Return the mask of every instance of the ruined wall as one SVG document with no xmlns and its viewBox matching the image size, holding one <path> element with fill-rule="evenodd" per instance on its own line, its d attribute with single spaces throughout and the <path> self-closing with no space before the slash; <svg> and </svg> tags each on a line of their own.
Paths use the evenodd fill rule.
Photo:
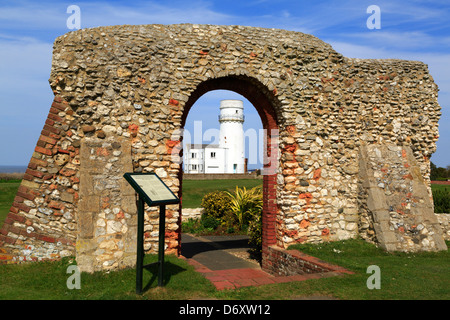
<svg viewBox="0 0 450 320">
<path fill-rule="evenodd" d="M 359 178 L 360 212 L 359 227 L 360 235 L 367 240 L 378 243 L 381 247 L 389 251 L 403 251 L 407 252 L 425 250 L 446 250 L 442 228 L 433 209 L 433 202 L 429 195 L 429 191 L 410 148 L 406 146 L 398 146 L 387 143 L 382 145 L 378 144 L 363 145 L 360 149 Z"/>
<path fill-rule="evenodd" d="M 282 203 L 283 240 L 284 244 L 300 241 L 319 242 L 325 240 L 341 240 L 357 235 L 360 217 L 364 210 L 358 202 L 358 192 L 359 150 L 362 145 L 373 144 L 383 144 L 406 145 L 411 147 L 431 195 L 429 184 L 429 158 L 435 150 L 435 142 L 438 138 L 438 121 L 440 114 L 440 108 L 437 102 L 437 88 L 423 63 L 418 62 L 394 60 L 365 60 L 344 58 L 342 63 L 332 65 L 321 71 L 322 77 L 304 77 L 305 89 L 294 92 L 300 95 L 290 118 L 293 122 L 282 135 L 281 175 L 279 175 L 279 184 L 284 184 L 284 189 L 280 192 Z M 312 71 L 314 64 L 318 69 L 320 64 L 316 63 L 305 68 Z"/>
<path fill-rule="evenodd" d="M 79 261 L 90 260 L 87 269 L 127 265 L 122 258 L 132 254 L 131 250 L 122 250 L 126 234 L 133 226 L 131 204 L 114 204 L 117 212 L 108 215 L 101 206 L 95 210 L 91 207 L 83 208 L 82 163 L 84 155 L 80 154 L 80 146 L 87 141 L 110 144 L 91 149 L 101 155 L 103 148 L 114 152 L 110 141 L 130 144 L 126 156 L 131 162 L 128 167 L 123 161 L 120 169 L 138 172 L 156 172 L 175 194 L 180 191 L 180 164 L 178 160 L 180 132 L 190 108 L 201 93 L 216 89 L 232 89 L 250 99 L 261 116 L 265 128 L 278 128 L 279 140 L 272 155 L 275 173 L 264 178 L 266 210 L 274 215 L 265 214 L 265 238 L 273 236 L 277 246 L 284 247 L 297 242 L 315 242 L 345 239 L 357 236 L 361 209 L 358 196 L 359 148 L 365 144 L 381 144 L 406 145 L 411 148 L 425 181 L 429 180 L 429 158 L 434 151 L 438 133 L 439 106 L 437 102 L 437 88 L 423 63 L 410 61 L 349 59 L 334 51 L 331 46 L 310 35 L 290 31 L 234 26 L 187 25 L 173 25 L 117 26 L 78 30 L 59 37 L 55 41 L 50 82 L 55 98 L 21 186 L 0 235 L 0 245 L 8 251 L 12 260 L 52 258 L 76 254 Z M 166 252 L 177 252 L 179 248 L 179 226 L 181 219 L 177 205 L 167 209 Z M 154 252 L 157 248 L 158 222 L 157 211 L 147 209 L 144 244 L 146 252 Z M 83 234 L 83 217 L 90 219 L 99 228 Z M 118 183 L 107 190 L 109 195 L 120 194 L 125 190 Z M 110 233 L 102 235 L 94 232 L 110 222 Z M 95 251 L 101 245 L 104 250 L 112 249 L 120 253 Z M 104 235 L 116 240 L 103 243 Z M 82 241 L 91 243 L 87 250 Z M 99 172 L 89 172 L 91 178 Z"/>
</svg>

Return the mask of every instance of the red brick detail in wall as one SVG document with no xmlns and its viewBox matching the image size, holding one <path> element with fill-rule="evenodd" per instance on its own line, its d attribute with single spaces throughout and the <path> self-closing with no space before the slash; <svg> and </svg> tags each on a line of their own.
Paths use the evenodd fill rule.
<svg viewBox="0 0 450 320">
<path fill-rule="evenodd" d="M 26 200 L 32 201 L 41 194 L 38 189 L 40 185 L 39 180 L 47 180 L 52 177 L 47 173 L 40 171 L 38 167 L 48 167 L 48 162 L 38 156 L 33 155 L 29 163 L 23 178 L 23 182 L 19 187 L 12 205 L 0 231 L 0 250 L 2 254 L 0 258 L 0 264 L 15 262 L 13 254 L 7 254 L 8 249 L 4 248 L 5 244 L 14 245 L 18 243 L 18 236 L 51 243 L 60 243 L 66 245 L 75 245 L 69 240 L 64 238 L 51 236 L 35 232 L 31 232 L 25 228 L 33 225 L 32 221 L 25 217 L 22 212 L 28 213 L 32 209 L 26 204 Z M 38 140 L 34 151 L 39 154 L 50 157 L 58 152 L 55 148 L 56 144 L 61 138 L 61 131 L 58 127 L 62 124 L 63 120 L 58 113 L 67 109 L 67 103 L 62 100 L 60 96 L 56 96 L 52 104 L 47 118 L 44 127 Z M 19 223 L 25 226 L 19 227 L 14 223 Z"/>
<path fill-rule="evenodd" d="M 264 248 L 271 245 L 276 244 L 276 227 L 275 229 L 276 221 L 277 208 L 276 199 L 276 175 L 264 175 L 263 178 L 263 198 L 262 235 L 262 244 Z"/>
</svg>

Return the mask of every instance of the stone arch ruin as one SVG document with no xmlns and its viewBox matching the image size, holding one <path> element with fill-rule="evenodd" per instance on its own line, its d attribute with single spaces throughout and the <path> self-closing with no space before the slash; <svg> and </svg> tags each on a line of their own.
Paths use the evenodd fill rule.
<svg viewBox="0 0 450 320">
<path fill-rule="evenodd" d="M 23 180 L 0 234 L 3 262 L 32 261 L 74 255 L 81 270 L 89 272 L 135 265 L 136 250 L 136 200 L 134 192 L 123 178 L 125 172 L 156 172 L 175 193 L 181 193 L 181 165 L 176 159 L 180 152 L 180 133 L 190 107 L 202 94 L 215 89 L 228 89 L 242 94 L 255 106 L 269 135 L 267 150 L 268 163 L 264 177 L 263 242 L 263 268 L 276 272 L 279 253 L 293 243 L 331 241 L 360 237 L 393 251 L 442 250 L 446 248 L 441 229 L 434 214 L 429 181 L 429 160 L 436 147 L 440 109 L 437 99 L 438 89 L 424 63 L 414 61 L 349 59 L 339 54 L 329 45 L 310 35 L 282 30 L 235 26 L 222 26 L 182 24 L 102 27 L 71 32 L 55 39 L 50 84 L 55 97 Z M 166 252 L 180 253 L 180 206 L 170 205 L 166 211 Z M 158 211 L 146 208 L 144 245 L 146 252 L 156 252 L 158 237 Z"/>
</svg>

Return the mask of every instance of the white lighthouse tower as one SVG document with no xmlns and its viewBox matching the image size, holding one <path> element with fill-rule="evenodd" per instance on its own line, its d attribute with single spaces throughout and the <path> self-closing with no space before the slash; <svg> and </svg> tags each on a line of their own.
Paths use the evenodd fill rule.
<svg viewBox="0 0 450 320">
<path fill-rule="evenodd" d="M 224 155 L 225 161 L 224 165 L 225 173 L 245 173 L 244 137 L 243 122 L 244 124 L 243 101 L 239 100 L 222 100 L 220 103 L 220 113 L 219 117 L 220 127 L 220 132 L 219 147 L 225 150 Z"/>
</svg>

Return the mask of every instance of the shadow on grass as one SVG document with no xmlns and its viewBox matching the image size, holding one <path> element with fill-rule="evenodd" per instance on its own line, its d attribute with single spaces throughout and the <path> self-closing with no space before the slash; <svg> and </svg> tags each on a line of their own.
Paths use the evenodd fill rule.
<svg viewBox="0 0 450 320">
<path fill-rule="evenodd" d="M 182 272 L 187 271 L 187 269 L 181 267 L 169 261 L 164 262 L 163 282 L 163 286 L 166 286 L 170 281 L 172 277 Z M 143 287 L 142 294 L 152 288 L 157 287 L 158 283 L 158 272 L 159 264 L 152 264 L 143 268 L 148 271 L 151 275 L 150 279 L 146 282 L 144 277 L 143 284 L 148 283 Z"/>
</svg>

